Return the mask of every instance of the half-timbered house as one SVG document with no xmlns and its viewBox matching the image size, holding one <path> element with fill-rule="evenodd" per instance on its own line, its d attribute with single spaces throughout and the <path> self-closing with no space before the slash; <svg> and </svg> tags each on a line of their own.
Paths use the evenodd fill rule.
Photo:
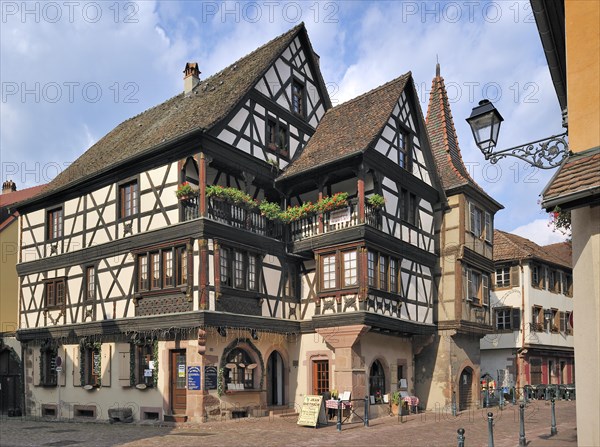
<svg viewBox="0 0 600 447">
<path fill-rule="evenodd" d="M 264 415 L 267 407 L 290 407 L 308 394 L 323 394 L 333 389 L 352 392 L 353 397 L 373 396 L 375 400 L 401 386 L 414 393 L 414 350 L 436 330 L 435 306 L 440 206 L 445 200 L 410 72 L 333 109 L 305 28 L 301 24 L 203 81 L 196 63 L 186 64 L 183 93 L 122 123 L 95 144 L 51 183 L 43 195 L 21 206 L 20 337 L 25 346 L 27 414 L 106 419 L 112 407 L 131 407 L 136 419 L 185 419 L 201 421 L 219 416 Z M 55 358 L 63 360 L 58 372 Z"/>
<path fill-rule="evenodd" d="M 436 335 L 424 342 L 415 358 L 417 372 L 415 377 L 417 394 L 426 400 L 428 407 L 449 408 L 454 404 L 457 411 L 476 405 L 479 400 L 480 355 L 479 340 L 492 330 L 490 303 L 490 278 L 494 271 L 493 254 L 493 221 L 495 213 L 503 207 L 483 190 L 472 178 L 463 162 L 443 77 L 438 63 L 430 94 L 427 116 L 427 127 L 432 148 L 447 201 L 445 205 L 440 232 L 440 279 L 435 311 L 435 317 L 438 328 Z"/>
</svg>

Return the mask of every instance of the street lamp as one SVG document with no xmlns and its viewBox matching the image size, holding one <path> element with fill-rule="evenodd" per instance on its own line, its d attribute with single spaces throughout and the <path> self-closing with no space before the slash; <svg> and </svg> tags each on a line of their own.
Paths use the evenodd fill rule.
<svg viewBox="0 0 600 447">
<path fill-rule="evenodd" d="M 493 164 L 508 156 L 512 156 L 525 161 L 536 167 L 543 169 L 551 169 L 560 165 L 569 154 L 568 145 L 566 138 L 568 132 L 503 150 L 494 150 L 496 146 L 501 123 L 503 119 L 499 112 L 489 100 L 483 99 L 472 111 L 470 117 L 466 119 L 472 131 L 475 141 L 485 158 Z"/>
</svg>

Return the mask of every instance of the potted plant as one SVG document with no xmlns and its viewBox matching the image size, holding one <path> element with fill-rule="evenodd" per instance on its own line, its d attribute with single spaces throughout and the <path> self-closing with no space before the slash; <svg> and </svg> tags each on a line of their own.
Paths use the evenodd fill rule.
<svg viewBox="0 0 600 447">
<path fill-rule="evenodd" d="M 385 199 L 382 195 L 378 194 L 373 194 L 367 198 L 367 203 L 372 207 L 377 210 L 382 208 L 385 204 Z"/>
<path fill-rule="evenodd" d="M 398 415 L 400 411 L 400 404 L 401 400 L 400 393 L 399 391 L 394 391 L 390 396 L 390 410 L 393 415 Z"/>
<path fill-rule="evenodd" d="M 175 192 L 176 195 L 179 200 L 186 200 L 190 198 L 194 197 L 198 194 L 198 190 L 197 190 L 191 186 L 188 182 L 182 182 L 184 183 L 180 184 Z"/>
</svg>

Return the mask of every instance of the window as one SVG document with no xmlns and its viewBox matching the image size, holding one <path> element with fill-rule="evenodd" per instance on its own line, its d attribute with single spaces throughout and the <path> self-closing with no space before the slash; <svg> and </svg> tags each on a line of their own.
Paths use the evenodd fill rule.
<svg viewBox="0 0 600 447">
<path fill-rule="evenodd" d="M 568 274 L 564 274 L 563 277 L 563 284 L 562 293 L 566 295 L 567 296 L 571 297 L 573 293 L 572 286 L 573 288 L 573 282 L 572 275 Z"/>
<path fill-rule="evenodd" d="M 407 223 L 413 225 L 417 225 L 417 200 L 416 195 L 404 189 L 401 189 L 402 211 L 402 219 Z"/>
<path fill-rule="evenodd" d="M 532 280 L 532 286 L 538 288 L 540 288 L 541 276 L 540 271 L 540 267 L 537 265 L 533 264 L 532 266 L 531 264 Z"/>
<path fill-rule="evenodd" d="M 80 345 L 80 353 L 82 373 L 81 376 L 83 386 L 88 385 L 95 387 L 99 387 L 101 384 L 101 348 L 99 343 L 94 343 L 92 344 L 88 343 Z"/>
<path fill-rule="evenodd" d="M 556 277 L 556 272 L 553 270 L 549 270 L 548 275 L 548 290 L 551 291 L 555 291 L 555 289 L 558 283 L 557 284 Z"/>
<path fill-rule="evenodd" d="M 466 300 L 472 302 L 476 305 L 480 305 L 489 306 L 489 275 L 467 267 L 463 273 L 463 281 L 466 281 L 466 287 L 464 287 L 464 291 L 466 294 Z"/>
<path fill-rule="evenodd" d="M 258 290 L 258 277 L 259 273 L 258 262 L 258 257 L 256 254 L 236 249 L 234 250 L 227 247 L 221 247 L 219 250 L 220 281 L 222 286 L 232 287 L 243 290 Z"/>
<path fill-rule="evenodd" d="M 379 260 L 379 288 L 382 290 L 387 290 L 387 259 L 384 255 L 380 255 Z"/>
<path fill-rule="evenodd" d="M 147 387 L 153 387 L 155 370 L 154 365 L 154 342 L 151 340 L 145 340 L 140 343 L 134 344 L 131 345 L 130 356 L 131 356 L 130 361 L 134 369 L 133 373 L 134 385 L 143 384 Z"/>
<path fill-rule="evenodd" d="M 254 389 L 254 372 L 257 365 L 252 359 L 246 350 L 239 348 L 235 348 L 226 356 L 225 375 L 225 381 L 228 390 L 232 390 Z"/>
<path fill-rule="evenodd" d="M 137 181 L 131 181 L 131 182 L 123 184 L 119 186 L 119 218 L 125 218 L 130 217 L 138 213 L 138 203 L 137 199 L 138 193 L 138 185 Z"/>
<path fill-rule="evenodd" d="M 495 325 L 497 330 L 501 331 L 520 330 L 520 308 L 499 308 L 495 310 Z"/>
<path fill-rule="evenodd" d="M 469 231 L 476 237 L 486 241 L 492 244 L 493 230 L 493 224 L 492 215 L 488 212 L 481 209 L 469 201 L 468 206 L 469 215 L 468 217 Z"/>
<path fill-rule="evenodd" d="M 60 238 L 63 236 L 63 211 L 62 207 L 47 211 L 47 221 L 46 236 L 48 240 Z"/>
<path fill-rule="evenodd" d="M 376 261 L 375 260 L 375 253 L 370 251 L 368 253 L 367 261 L 368 281 L 368 285 L 371 287 L 375 287 L 376 283 L 375 282 L 376 275 L 375 266 Z"/>
<path fill-rule="evenodd" d="M 344 287 L 354 286 L 358 284 L 357 267 L 357 252 L 355 251 L 343 252 L 343 258 L 344 266 L 343 270 L 344 282 Z"/>
<path fill-rule="evenodd" d="M 161 287 L 160 281 L 161 277 L 160 266 L 160 257 L 158 252 L 150 253 L 150 257 L 151 285 L 151 289 L 157 289 Z"/>
<path fill-rule="evenodd" d="M 267 148 L 281 156 L 287 158 L 289 155 L 288 146 L 288 133 L 286 125 L 282 123 L 269 118 L 267 119 L 266 138 Z"/>
<path fill-rule="evenodd" d="M 539 306 L 533 306 L 532 309 L 532 321 L 533 331 L 541 332 L 544 331 L 544 321 L 543 308 Z"/>
<path fill-rule="evenodd" d="M 369 394 L 375 397 L 376 403 L 383 403 L 382 398 L 386 391 L 385 384 L 385 374 L 383 366 L 379 360 L 376 360 L 371 366 L 369 376 Z"/>
<path fill-rule="evenodd" d="M 289 297 L 296 297 L 297 282 L 296 278 L 297 278 L 296 270 L 294 265 L 288 265 L 288 267 L 284 273 L 286 275 L 284 279 L 284 296 Z"/>
<path fill-rule="evenodd" d="M 510 282 L 510 266 L 502 266 L 504 267 L 497 268 L 496 271 L 496 287 L 509 287 L 511 283 Z"/>
<path fill-rule="evenodd" d="M 236 288 L 242 289 L 246 289 L 246 277 L 244 267 L 244 255 L 241 251 L 234 250 L 234 260 L 233 258 L 234 266 L 234 284 Z"/>
<path fill-rule="evenodd" d="M 165 289 L 171 289 L 177 286 L 182 286 L 187 284 L 188 271 L 187 270 L 188 254 L 185 246 L 178 246 L 176 247 L 169 247 L 154 251 L 141 253 L 137 254 L 137 283 L 138 291 L 156 290 Z"/>
<path fill-rule="evenodd" d="M 40 384 L 44 386 L 57 386 L 56 358 L 58 354 L 58 350 L 57 346 L 50 342 L 47 342 L 42 345 L 40 349 Z"/>
<path fill-rule="evenodd" d="M 405 169 L 410 172 L 412 169 L 412 160 L 410 152 L 409 138 L 408 134 L 401 130 L 399 130 L 396 135 L 398 148 L 398 163 L 401 168 Z"/>
<path fill-rule="evenodd" d="M 249 255 L 248 260 L 248 290 L 257 290 L 257 258 L 253 255 Z M 291 284 L 288 284 L 288 292 L 285 296 L 296 296 L 290 293 L 294 290 L 291 286 Z M 295 275 L 290 274 L 289 282 L 291 282 L 295 279 Z"/>
<path fill-rule="evenodd" d="M 292 110 L 294 114 L 301 116 L 305 116 L 304 103 L 304 86 L 298 81 L 294 80 L 292 84 Z"/>
<path fill-rule="evenodd" d="M 335 262 L 335 255 L 328 255 L 322 257 L 323 285 L 323 289 L 332 289 L 336 287 Z"/>
<path fill-rule="evenodd" d="M 65 279 L 63 278 L 47 281 L 45 284 L 45 303 L 47 308 L 64 306 L 65 302 Z"/>
<path fill-rule="evenodd" d="M 567 332 L 568 320 L 568 313 L 566 312 L 561 312 L 563 311 L 559 312 L 559 316 L 560 324 L 559 329 L 561 333 L 565 333 Z"/>
<path fill-rule="evenodd" d="M 549 323 L 551 326 L 550 325 L 550 330 L 555 333 L 558 333 L 560 329 L 560 314 L 558 310 L 559 309 L 552 309 L 552 317 Z"/>
<path fill-rule="evenodd" d="M 85 301 L 95 301 L 95 267 L 91 266 L 87 266 L 85 270 L 85 284 L 86 286 L 84 296 Z"/>
<path fill-rule="evenodd" d="M 396 259 L 392 258 L 391 257 L 389 265 L 390 283 L 390 292 L 395 293 L 399 292 L 398 291 L 398 262 Z"/>
</svg>

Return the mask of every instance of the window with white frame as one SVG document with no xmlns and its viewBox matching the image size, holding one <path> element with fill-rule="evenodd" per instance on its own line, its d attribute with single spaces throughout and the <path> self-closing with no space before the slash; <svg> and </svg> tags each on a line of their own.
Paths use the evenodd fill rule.
<svg viewBox="0 0 600 447">
<path fill-rule="evenodd" d="M 242 290 L 254 291 L 258 290 L 258 282 L 260 269 L 258 267 L 258 254 L 244 250 L 225 247 L 220 247 L 219 252 L 220 284 L 223 286 L 231 287 Z"/>
<path fill-rule="evenodd" d="M 357 253 L 355 249 L 351 251 L 347 251 L 343 253 L 343 258 L 344 266 L 343 270 L 344 284 L 345 287 L 356 286 L 358 282 Z"/>
<path fill-rule="evenodd" d="M 501 266 L 496 269 L 495 277 L 496 281 L 496 287 L 508 287 L 511 285 L 510 278 L 510 266 Z"/>
</svg>

